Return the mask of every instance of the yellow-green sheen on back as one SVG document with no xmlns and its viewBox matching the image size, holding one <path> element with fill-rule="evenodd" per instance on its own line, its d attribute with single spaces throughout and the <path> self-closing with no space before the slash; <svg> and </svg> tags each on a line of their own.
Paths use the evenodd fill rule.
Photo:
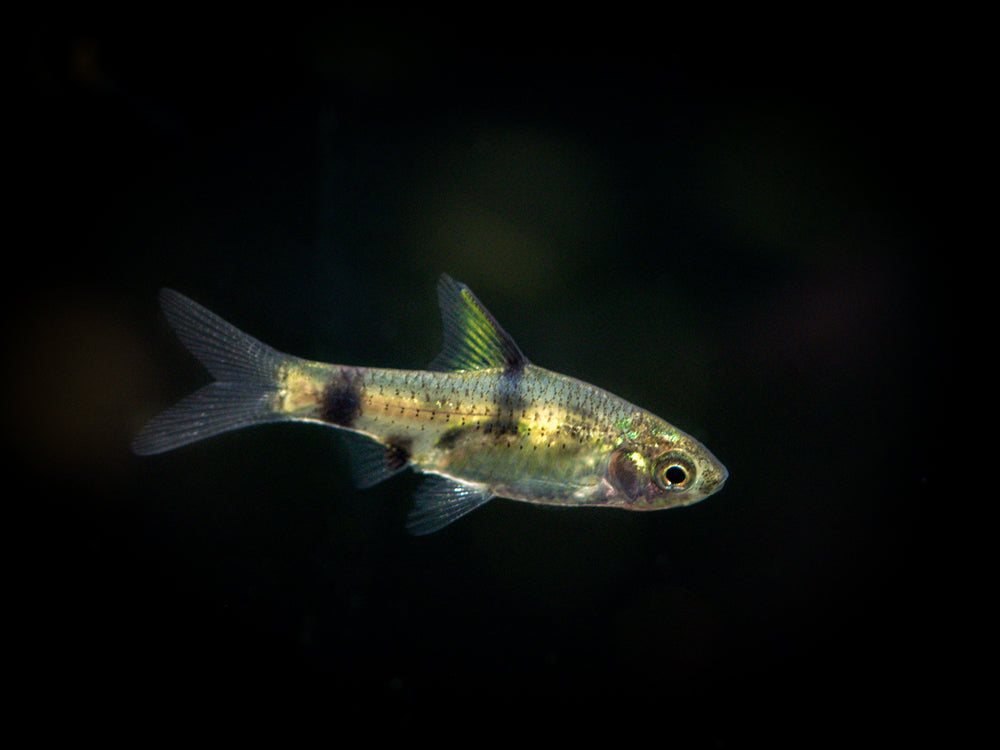
<svg viewBox="0 0 1000 750">
<path fill-rule="evenodd" d="M 511 338 L 467 287 L 443 275 L 438 286 L 445 338 L 442 352 L 425 372 L 324 364 L 281 354 L 241 332 L 183 296 L 165 289 L 161 296 L 165 312 L 182 339 L 218 379 L 153 420 L 133 442 L 137 453 L 157 453 L 229 429 L 268 421 L 291 420 L 325 424 L 342 430 L 348 439 L 355 479 L 360 486 L 372 485 L 410 466 L 427 475 L 408 523 L 412 532 L 429 534 L 496 496 L 543 504 L 613 506 L 641 511 L 690 504 L 720 489 L 728 473 L 701 443 L 663 420 L 599 388 L 530 364 Z"/>
</svg>

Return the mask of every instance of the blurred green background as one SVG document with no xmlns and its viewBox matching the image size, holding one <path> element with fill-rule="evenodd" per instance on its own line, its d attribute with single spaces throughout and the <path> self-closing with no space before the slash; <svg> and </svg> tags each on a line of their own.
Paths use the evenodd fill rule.
<svg viewBox="0 0 1000 750">
<path fill-rule="evenodd" d="M 745 731 L 744 715 L 838 710 L 845 698 L 864 717 L 884 692 L 905 690 L 921 667 L 911 657 L 933 620 L 915 615 L 925 576 L 915 535 L 932 468 L 918 449 L 939 364 L 924 354 L 932 334 L 928 271 L 930 217 L 920 204 L 934 161 L 928 123 L 914 113 L 932 66 L 919 51 L 872 36 L 832 42 L 706 44 L 640 19 L 541 28 L 509 18 L 477 28 L 417 14 L 313 14 L 143 20 L 91 13 L 31 23 L 19 71 L 26 104 L 13 114 L 26 161 L 14 170 L 16 219 L 27 230 L 12 248 L 3 410 L 11 474 L 28 489 L 14 493 L 14 620 L 38 667 L 25 676 L 69 697 L 102 674 L 127 698 L 180 680 L 211 692 L 250 687 L 263 696 L 301 689 L 326 698 L 328 715 L 408 724 L 441 704 L 459 716 L 470 710 L 597 705 L 690 725 L 676 707 L 699 704 L 709 717 L 694 730 L 707 742 L 724 743 Z M 289 424 L 255 428 L 154 458 L 132 457 L 127 442 L 146 419 L 207 379 L 158 314 L 156 291 L 171 285 L 277 349 L 323 361 L 421 369 L 442 342 L 434 282 L 443 271 L 469 284 L 534 362 L 607 388 L 696 434 L 731 470 L 725 491 L 691 508 L 655 514 L 535 508 L 500 499 L 432 537 L 410 538 L 402 527 L 417 480 L 407 473 L 368 491 L 355 491 L 335 432 Z"/>
</svg>

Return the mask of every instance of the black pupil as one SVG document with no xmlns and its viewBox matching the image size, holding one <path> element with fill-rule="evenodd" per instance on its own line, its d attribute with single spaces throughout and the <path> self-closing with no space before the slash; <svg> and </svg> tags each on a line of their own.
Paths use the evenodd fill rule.
<svg viewBox="0 0 1000 750">
<path fill-rule="evenodd" d="M 675 465 L 671 465 L 666 470 L 664 474 L 665 479 L 671 484 L 681 484 L 686 480 L 687 476 L 686 471 L 681 466 Z"/>
</svg>

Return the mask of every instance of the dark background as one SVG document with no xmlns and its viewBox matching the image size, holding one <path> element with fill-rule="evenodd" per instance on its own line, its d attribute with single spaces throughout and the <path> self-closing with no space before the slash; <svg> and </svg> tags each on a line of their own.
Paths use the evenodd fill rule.
<svg viewBox="0 0 1000 750">
<path fill-rule="evenodd" d="M 937 466 L 920 451 L 941 358 L 925 356 L 934 331 L 926 302 L 932 218 L 923 201 L 935 165 L 934 128 L 921 113 L 938 68 L 932 52 L 883 31 L 767 41 L 706 39 L 644 18 L 542 26 L 512 17 L 480 24 L 397 13 L 367 16 L 314 13 L 224 18 L 87 16 L 33 20 L 24 30 L 16 110 L 15 225 L 26 224 L 9 271 L 4 409 L 13 477 L 25 482 L 10 523 L 12 619 L 27 690 L 53 703 L 169 706 L 183 711 L 243 691 L 278 705 L 291 695 L 312 695 L 326 720 L 374 719 L 381 728 L 486 714 L 507 727 L 524 715 L 662 722 L 664 742 L 682 732 L 715 747 L 739 741 L 749 729 L 787 731 L 786 717 L 813 717 L 822 733 L 873 721 L 890 736 L 914 724 L 909 712 L 935 659 L 923 646 L 937 622 L 925 594 L 937 585 L 921 561 L 920 514 Z M 407 537 L 403 524 L 417 479 L 408 473 L 367 491 L 355 491 L 336 433 L 292 424 L 254 428 L 151 459 L 131 456 L 127 442 L 146 419 L 207 379 L 168 331 L 156 306 L 156 290 L 171 285 L 280 350 L 324 361 L 421 369 L 436 355 L 441 338 L 434 283 L 443 271 L 469 284 L 533 361 L 608 388 L 695 434 L 726 464 L 732 474 L 723 492 L 691 508 L 653 514 L 537 508 L 500 499 L 429 538 Z"/>
</svg>

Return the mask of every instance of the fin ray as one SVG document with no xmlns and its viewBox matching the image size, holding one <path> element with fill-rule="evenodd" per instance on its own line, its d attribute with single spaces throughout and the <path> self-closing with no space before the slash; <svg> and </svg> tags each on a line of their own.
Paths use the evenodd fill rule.
<svg viewBox="0 0 1000 750">
<path fill-rule="evenodd" d="M 267 422 L 286 420 L 287 416 L 274 409 L 282 364 L 294 358 L 282 354 L 241 331 L 218 316 L 176 291 L 164 288 L 159 295 L 165 316 L 183 343 L 217 380 L 186 397 L 151 420 L 132 441 L 133 452 L 142 455 L 160 453 L 231 430 Z"/>
<path fill-rule="evenodd" d="M 358 433 L 342 431 L 342 437 L 350 455 L 350 466 L 355 485 L 359 488 L 367 488 L 375 485 L 406 469 L 409 464 L 407 460 L 402 460 L 396 451 L 368 436 Z"/>
<path fill-rule="evenodd" d="M 272 385 L 276 383 L 280 366 L 290 356 L 282 354 L 245 333 L 194 301 L 171 289 L 163 288 L 159 296 L 165 316 L 186 348 L 201 362 L 215 379 L 220 381 L 265 383 Z"/>
<path fill-rule="evenodd" d="M 414 507 L 408 516 L 407 529 L 413 535 L 426 535 L 439 530 L 486 503 L 494 496 L 488 488 L 464 483 L 438 475 L 429 475 L 417 492 Z"/>
<path fill-rule="evenodd" d="M 284 417 L 272 409 L 273 392 L 250 384 L 214 382 L 194 392 L 158 415 L 145 425 L 132 441 L 132 450 L 139 455 L 150 455 L 164 452 L 235 429 L 272 421 L 282 421 Z"/>
<path fill-rule="evenodd" d="M 520 370 L 527 364 L 527 360 L 517 345 L 467 286 L 442 273 L 438 286 L 439 303 L 444 327 L 444 343 L 442 351 L 429 366 L 431 370 L 444 371 L 464 371 L 499 367 L 509 370 Z"/>
</svg>

